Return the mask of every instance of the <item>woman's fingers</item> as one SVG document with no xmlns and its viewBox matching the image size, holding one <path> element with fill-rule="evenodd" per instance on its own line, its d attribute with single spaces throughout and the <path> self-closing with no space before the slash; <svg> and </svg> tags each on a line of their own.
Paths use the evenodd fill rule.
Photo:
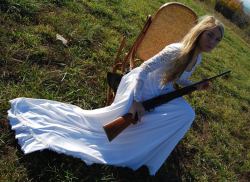
<svg viewBox="0 0 250 182">
<path fill-rule="evenodd" d="M 138 117 L 138 121 L 141 121 L 141 119 L 145 112 L 144 110 L 139 110 L 141 111 L 137 111 Z"/>
<path fill-rule="evenodd" d="M 197 84 L 197 89 L 200 90 L 204 90 L 212 87 L 211 86 L 211 85 L 209 81 L 205 81 L 207 82 L 202 83 L 198 85 Z"/>
<path fill-rule="evenodd" d="M 138 102 L 134 101 L 134 102 L 130 110 L 130 111 L 133 115 L 133 118 L 138 120 L 139 121 L 140 121 L 142 116 L 144 115 L 145 111 L 145 110 L 142 104 Z"/>
</svg>

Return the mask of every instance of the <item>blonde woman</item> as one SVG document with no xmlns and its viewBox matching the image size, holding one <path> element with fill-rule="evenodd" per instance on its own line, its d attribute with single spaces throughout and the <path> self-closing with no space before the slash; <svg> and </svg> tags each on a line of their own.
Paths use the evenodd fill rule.
<svg viewBox="0 0 250 182">
<path fill-rule="evenodd" d="M 192 84 L 192 82 L 188 80 L 194 70 L 195 67 L 200 64 L 201 60 L 201 52 L 209 52 L 216 47 L 221 40 L 224 34 L 224 25 L 212 16 L 205 16 L 200 18 L 200 22 L 190 30 L 188 34 L 184 37 L 181 43 L 176 43 L 168 46 L 158 54 L 140 66 L 142 71 L 140 71 L 138 78 L 138 82 L 136 86 L 135 93 L 135 100 L 134 104 L 135 110 L 139 115 L 141 117 L 145 111 L 142 105 L 138 101 L 144 100 L 145 94 L 141 90 L 143 87 L 145 79 L 149 74 L 155 71 L 162 72 L 159 77 L 161 82 L 161 86 L 166 88 L 173 89 L 173 83 L 181 84 L 179 85 L 183 86 L 187 86 Z M 209 88 L 209 83 L 207 82 L 198 86 L 198 90 L 206 89 Z"/>
<path fill-rule="evenodd" d="M 76 157 L 80 158 L 88 164 L 97 163 L 128 167 L 134 170 L 147 165 L 150 175 L 154 175 L 174 148 L 190 127 L 195 117 L 194 109 L 181 97 L 175 99 L 167 103 L 157 107 L 152 112 L 145 112 L 140 102 L 159 95 L 173 91 L 175 82 L 183 86 L 191 84 L 188 79 L 201 61 L 201 52 L 210 52 L 219 43 L 222 38 L 224 33 L 224 29 L 222 24 L 212 16 L 205 16 L 184 38 L 182 42 L 169 45 L 156 55 L 123 77 L 120 84 L 114 101 L 110 106 L 93 110 L 84 110 L 76 106 L 55 101 L 39 99 L 23 98 L 18 98 L 11 101 L 11 108 L 8 112 L 8 116 L 11 126 L 16 132 L 16 137 L 23 151 L 27 153 L 39 150 L 48 149 Z M 140 121 L 135 125 L 131 125 L 114 140 L 109 142 L 102 127 L 105 124 L 125 114 L 132 109 L 139 114 Z M 198 86 L 199 90 L 207 88 L 210 84 L 206 83 Z"/>
</svg>

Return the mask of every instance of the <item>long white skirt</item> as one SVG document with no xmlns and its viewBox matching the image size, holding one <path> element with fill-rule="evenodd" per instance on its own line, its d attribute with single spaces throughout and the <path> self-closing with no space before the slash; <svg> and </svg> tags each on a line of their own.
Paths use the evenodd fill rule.
<svg viewBox="0 0 250 182">
<path fill-rule="evenodd" d="M 88 165 L 95 163 L 126 167 L 136 170 L 143 165 L 147 166 L 151 175 L 155 175 L 158 170 L 171 152 L 190 127 L 195 116 L 194 112 L 190 105 L 181 97 L 173 100 L 156 108 L 151 112 L 146 113 L 142 118 L 142 121 L 135 125 L 131 125 L 111 142 L 109 142 L 103 129 L 102 126 L 107 123 L 128 112 L 133 100 L 133 89 L 135 85 L 131 84 L 134 80 L 134 72 L 124 77 L 119 87 L 117 95 L 113 104 L 107 107 L 93 110 L 84 110 L 74 105 L 44 99 L 18 98 L 11 100 L 11 108 L 8 112 L 8 118 L 12 128 L 16 133 L 16 137 L 21 147 L 25 154 L 40 150 L 49 149 L 59 153 L 63 153 L 69 155 L 80 158 Z"/>
</svg>

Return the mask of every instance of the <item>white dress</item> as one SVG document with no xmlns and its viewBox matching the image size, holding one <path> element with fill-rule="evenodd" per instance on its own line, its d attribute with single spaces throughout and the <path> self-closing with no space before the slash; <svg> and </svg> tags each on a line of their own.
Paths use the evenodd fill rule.
<svg viewBox="0 0 250 182">
<path fill-rule="evenodd" d="M 109 142 L 102 127 L 105 124 L 128 112 L 132 104 L 133 100 L 142 101 L 174 90 L 172 82 L 163 87 L 159 86 L 163 71 L 167 68 L 171 67 L 171 59 L 176 56 L 180 48 L 181 44 L 170 44 L 158 54 L 142 64 L 140 67 L 134 69 L 123 77 L 118 89 L 114 102 L 109 106 L 103 108 L 92 110 L 84 110 L 74 105 L 59 102 L 50 100 L 27 98 L 17 98 L 11 101 L 11 108 L 8 112 L 8 118 L 12 128 L 16 133 L 16 137 L 21 147 L 25 154 L 40 150 L 49 149 L 59 153 L 63 153 L 69 155 L 82 159 L 88 165 L 95 163 L 128 167 L 135 170 L 145 164 L 148 168 L 151 175 L 155 175 L 158 170 L 171 152 L 190 127 L 195 117 L 195 114 L 191 106 L 181 97 L 175 99 L 154 109 L 153 111 L 147 113 L 142 117 L 142 121 L 135 125 L 131 125 L 111 142 Z M 201 61 L 201 57 L 199 54 L 195 67 L 189 72 L 184 72 L 178 81 L 181 85 L 185 86 L 192 83 L 188 79 L 196 67 Z"/>
</svg>

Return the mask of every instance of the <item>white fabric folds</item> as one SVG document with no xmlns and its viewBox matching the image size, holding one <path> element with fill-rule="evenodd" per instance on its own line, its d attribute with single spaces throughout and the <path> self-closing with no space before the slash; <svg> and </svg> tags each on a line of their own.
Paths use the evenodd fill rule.
<svg viewBox="0 0 250 182">
<path fill-rule="evenodd" d="M 144 165 L 148 166 L 151 176 L 155 174 L 171 152 L 190 127 L 195 117 L 195 114 L 191 106 L 181 97 L 173 100 L 156 108 L 152 111 L 147 113 L 142 117 L 142 121 L 135 125 L 131 125 L 126 129 L 116 138 L 111 142 L 109 142 L 102 127 L 105 124 L 128 112 L 133 101 L 138 78 L 144 69 L 142 67 L 138 67 L 123 77 L 118 89 L 116 97 L 113 103 L 109 106 L 103 108 L 92 110 L 84 110 L 77 106 L 55 101 L 42 99 L 22 98 L 17 98 L 11 101 L 11 108 L 8 112 L 8 118 L 13 129 L 16 133 L 16 137 L 21 147 L 25 154 L 40 150 L 49 149 L 59 153 L 73 156 L 81 159 L 89 165 L 95 163 L 127 167 L 131 168 L 135 170 Z M 136 92 L 141 95 L 140 100 L 145 100 L 161 94 L 169 92 L 174 90 L 172 83 L 162 88 L 159 84 L 161 76 L 162 65 L 160 64 L 145 74 L 144 78 L 142 79 L 144 83 L 141 89 L 141 93 Z M 181 75 L 182 80 L 187 80 L 193 71 L 191 72 L 185 72 Z M 153 61 L 158 61 L 162 58 L 155 56 Z M 174 48 L 178 50 L 178 46 L 172 44 L 171 50 Z M 166 47 L 164 51 L 169 51 Z"/>
</svg>

